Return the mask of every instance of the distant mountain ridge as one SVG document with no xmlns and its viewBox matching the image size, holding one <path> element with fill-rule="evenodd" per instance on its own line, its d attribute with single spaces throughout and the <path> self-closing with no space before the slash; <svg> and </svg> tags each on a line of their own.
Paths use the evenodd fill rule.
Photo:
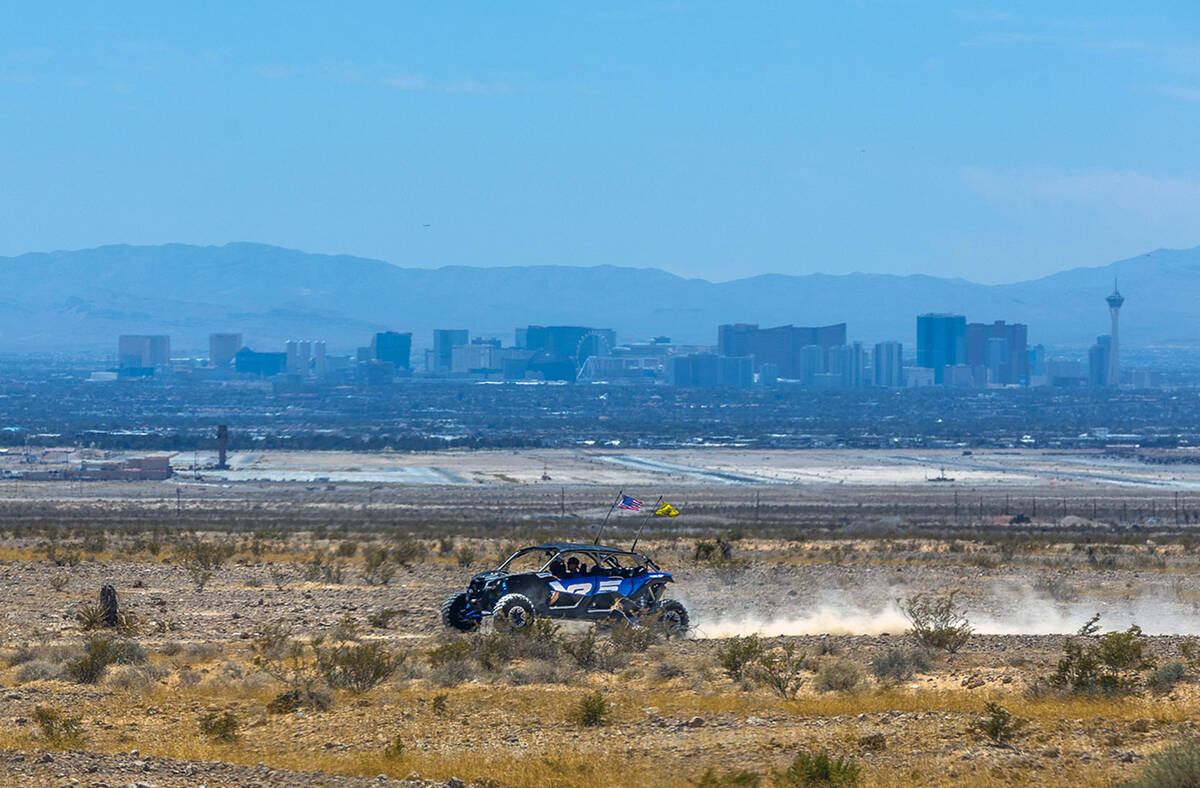
<svg viewBox="0 0 1200 788">
<path fill-rule="evenodd" d="M 762 275 L 721 283 L 680 277 L 658 269 L 556 266 L 405 268 L 382 261 L 341 255 L 317 255 L 263 244 L 232 243 L 221 246 L 111 246 L 0 258 L 0 331 L 8 351 L 112 351 L 120 333 L 168 333 L 175 349 L 206 350 L 209 332 L 236 331 L 255 349 L 278 347 L 288 338 L 326 339 L 334 353 L 368 343 L 370 334 L 380 330 L 414 331 L 414 345 L 427 346 L 433 328 L 469 328 L 474 336 L 498 336 L 511 343 L 513 328 L 529 324 L 564 324 L 612 327 L 622 343 L 666 334 L 678 342 L 715 343 L 717 324 L 731 322 L 810 325 L 847 322 L 849 338 L 871 342 L 895 338 L 910 346 L 915 338 L 915 315 L 928 311 L 957 312 L 982 323 L 999 319 L 1028 323 L 1030 342 L 1084 348 L 1109 329 L 1105 298 L 1117 276 L 1127 301 L 1122 311 L 1122 342 L 1127 346 L 1200 345 L 1200 249 L 1161 250 L 1101 267 L 1077 268 L 1020 283 L 993 285 L 921 275 L 854 274 Z"/>
</svg>

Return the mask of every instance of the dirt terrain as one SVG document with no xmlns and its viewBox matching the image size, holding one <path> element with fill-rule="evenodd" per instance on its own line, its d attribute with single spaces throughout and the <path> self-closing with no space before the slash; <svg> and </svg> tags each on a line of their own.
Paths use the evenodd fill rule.
<svg viewBox="0 0 1200 788">
<path fill-rule="evenodd" d="M 0 512 L 0 785 L 254 785 L 476 784 L 485 785 L 804 785 L 792 767 L 798 754 L 827 753 L 853 761 L 861 785 L 1104 785 L 1136 777 L 1159 751 L 1200 733 L 1200 652 L 1192 637 L 1200 614 L 1199 544 L 1180 504 L 1153 488 L 1079 490 L 1074 505 L 1099 497 L 1129 522 L 1050 511 L 1023 523 L 1012 491 L 940 486 L 885 515 L 887 489 L 869 488 L 846 500 L 798 490 L 731 485 L 679 487 L 682 518 L 650 524 L 641 546 L 677 576 L 671 594 L 688 605 L 694 624 L 687 639 L 667 639 L 656 629 L 599 631 L 574 623 L 533 636 L 491 628 L 464 635 L 444 630 L 437 611 L 446 595 L 526 541 L 587 538 L 596 521 L 583 506 L 599 489 L 548 489 L 518 513 L 497 489 L 345 490 L 276 487 L 271 495 L 235 485 L 202 500 L 134 494 L 122 499 L 75 485 L 6 501 Z M 1132 625 L 1137 657 L 1112 669 L 1109 689 L 1055 686 L 1052 680 L 1072 643 L 1087 651 Z M 903 607 L 920 593 L 952 601 L 974 632 L 954 651 L 918 644 Z M 324 655 L 363 646 L 389 666 L 380 680 L 355 688 L 317 670 Z M 126 619 L 115 629 L 88 623 L 87 612 L 104 584 L 113 584 Z M 303 677 L 281 671 L 264 648 L 265 633 L 283 627 Z M 91 681 L 80 679 L 79 666 L 98 636 L 122 654 Z M 1018 720 L 999 740 L 986 733 L 991 701 Z M 302 685 L 329 702 L 281 707 L 280 696 Z M 997 511 L 980 516 L 963 503 L 969 491 Z M 623 519 L 608 534 L 624 543 L 636 520 Z M 589 697 L 600 697 L 599 720 L 580 711 Z M 731 644 L 760 652 L 736 666 Z M 1098 633 L 1068 638 L 1099 613 Z"/>
</svg>

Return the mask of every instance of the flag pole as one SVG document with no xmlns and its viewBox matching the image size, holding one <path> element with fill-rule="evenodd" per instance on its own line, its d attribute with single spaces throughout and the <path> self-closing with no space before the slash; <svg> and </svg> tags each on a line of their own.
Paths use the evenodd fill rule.
<svg viewBox="0 0 1200 788">
<path fill-rule="evenodd" d="M 636 547 L 645 524 L 653 513 L 658 510 L 663 501 L 663 496 L 660 495 L 654 507 L 648 511 L 640 525 L 634 539 L 629 552 L 633 552 Z"/>
<path fill-rule="evenodd" d="M 611 514 L 616 507 L 616 506 L 623 498 L 623 491 L 620 491 L 610 507 L 593 542 L 594 545 L 599 545 L 601 536 Z"/>
</svg>

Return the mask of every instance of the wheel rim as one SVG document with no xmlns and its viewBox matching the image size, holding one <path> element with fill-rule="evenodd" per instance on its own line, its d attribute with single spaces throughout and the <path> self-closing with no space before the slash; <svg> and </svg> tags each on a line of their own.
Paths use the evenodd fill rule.
<svg viewBox="0 0 1200 788">
<path fill-rule="evenodd" d="M 514 627 L 520 628 L 525 626 L 528 622 L 528 616 L 525 610 L 520 607 L 513 607 L 508 614 L 509 623 Z"/>
</svg>

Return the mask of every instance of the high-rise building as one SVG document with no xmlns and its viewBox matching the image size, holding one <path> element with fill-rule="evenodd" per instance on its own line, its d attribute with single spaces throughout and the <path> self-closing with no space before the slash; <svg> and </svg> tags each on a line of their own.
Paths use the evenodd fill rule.
<svg viewBox="0 0 1200 788">
<path fill-rule="evenodd" d="M 1117 287 L 1116 279 L 1114 277 L 1114 291 L 1105 299 L 1109 307 L 1111 320 L 1110 345 L 1108 361 L 1107 385 L 1118 386 L 1120 381 L 1119 334 L 1119 312 L 1125 300 Z"/>
<path fill-rule="evenodd" d="M 818 345 L 807 345 L 799 349 L 796 379 L 800 381 L 802 385 L 813 386 L 816 381 L 816 375 L 826 374 L 826 349 Z"/>
<path fill-rule="evenodd" d="M 996 321 L 992 324 L 970 323 L 965 327 L 966 351 L 965 363 L 972 368 L 986 368 L 988 381 L 1004 385 L 1020 384 L 1024 385 L 1029 383 L 1029 360 L 1027 344 L 1027 326 L 1023 324 L 1007 324 L 1003 321 Z"/>
<path fill-rule="evenodd" d="M 170 337 L 165 335 L 120 335 L 118 342 L 118 366 L 123 369 L 150 368 L 168 365 L 170 361 Z"/>
<path fill-rule="evenodd" d="M 873 363 L 873 382 L 876 387 L 897 388 L 904 386 L 902 353 L 902 346 L 900 342 L 887 341 L 875 344 Z"/>
<path fill-rule="evenodd" d="M 214 333 L 209 335 L 210 355 L 210 364 L 215 367 L 230 366 L 238 350 L 242 348 L 242 333 Z"/>
<path fill-rule="evenodd" d="M 374 360 L 389 362 L 393 365 L 395 371 L 410 369 L 411 340 L 412 336 L 410 332 L 401 333 L 389 331 L 375 334 L 371 346 L 371 355 Z M 383 373 L 375 371 L 376 378 Z"/>
<path fill-rule="evenodd" d="M 1102 387 L 1108 385 L 1111 347 L 1111 337 L 1107 335 L 1102 335 L 1097 337 L 1095 344 L 1089 348 L 1088 357 L 1088 386 Z"/>
<path fill-rule="evenodd" d="M 846 323 L 815 327 L 800 327 L 789 325 L 763 329 L 756 324 L 725 324 L 718 327 L 718 354 L 725 356 L 754 356 L 754 370 L 760 372 L 763 364 L 771 364 L 779 367 L 779 376 L 786 379 L 802 379 L 801 368 L 801 349 L 813 346 L 822 348 L 821 374 L 827 364 L 827 352 L 829 348 L 846 344 Z"/>
<path fill-rule="evenodd" d="M 455 347 L 468 345 L 469 332 L 467 329 L 434 329 L 433 334 L 433 372 L 445 372 L 450 370 L 452 366 L 452 352 Z"/>
<path fill-rule="evenodd" d="M 310 370 L 311 363 L 312 347 L 311 341 L 290 340 L 286 344 L 287 370 L 288 374 L 296 374 L 307 376 Z"/>
<path fill-rule="evenodd" d="M 947 366 L 957 366 L 966 362 L 966 324 L 965 317 L 961 315 L 928 313 L 917 317 L 917 366 L 933 369 L 935 383 L 943 383 L 944 371 Z"/>
<path fill-rule="evenodd" d="M 517 332 L 518 346 L 544 355 L 542 364 L 562 365 L 567 362 L 577 371 L 590 355 L 609 356 L 616 345 L 616 335 L 613 330 L 578 326 L 530 326 Z"/>
<path fill-rule="evenodd" d="M 325 378 L 328 373 L 328 367 L 326 351 L 326 342 L 322 340 L 312 342 L 312 370 L 314 375 L 318 378 Z"/>
</svg>

